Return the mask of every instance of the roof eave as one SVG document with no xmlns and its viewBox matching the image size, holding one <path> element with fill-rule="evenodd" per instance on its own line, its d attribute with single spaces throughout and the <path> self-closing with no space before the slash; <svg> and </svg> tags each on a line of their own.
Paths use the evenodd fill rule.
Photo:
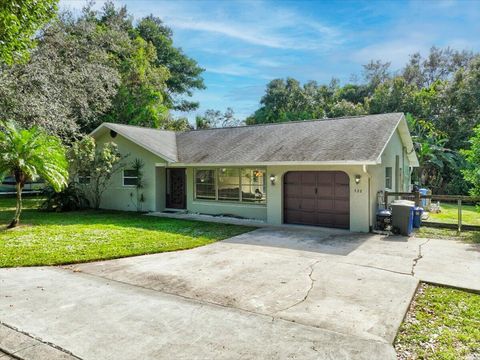
<svg viewBox="0 0 480 360">
<path fill-rule="evenodd" d="M 419 167 L 419 162 L 415 152 L 413 143 L 409 129 L 405 117 L 402 112 L 397 124 L 390 135 L 379 155 L 376 161 L 377 165 L 382 163 L 381 158 L 384 152 L 391 140 L 398 128 L 402 142 L 404 146 L 407 150 L 407 156 L 412 167 Z"/>
<path fill-rule="evenodd" d="M 126 132 L 122 131 L 118 131 L 118 129 L 113 129 L 110 125 L 110 123 L 103 123 L 99 126 L 89 134 L 89 136 L 94 137 L 104 128 L 110 129 L 115 131 L 130 141 L 134 143 L 142 148 L 163 159 L 167 162 L 169 163 L 173 163 L 177 161 L 177 159 L 174 159 L 167 156 L 163 154 L 157 152 L 151 149 L 146 147 L 142 144 L 138 143 L 135 139 L 131 138 Z"/>
<path fill-rule="evenodd" d="M 174 162 L 167 164 L 171 167 L 199 167 L 240 166 L 277 166 L 300 165 L 314 165 L 319 166 L 323 165 L 334 166 L 356 166 L 371 165 L 375 165 L 378 163 L 372 160 L 352 161 L 347 160 L 343 161 L 264 161 L 242 162 L 235 163 L 233 162 L 225 162 L 203 163 L 190 163 Z"/>
</svg>

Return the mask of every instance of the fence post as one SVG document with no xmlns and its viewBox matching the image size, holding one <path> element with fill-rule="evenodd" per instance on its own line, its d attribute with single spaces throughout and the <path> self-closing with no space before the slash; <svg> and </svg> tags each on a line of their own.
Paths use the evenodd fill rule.
<svg viewBox="0 0 480 360">
<path fill-rule="evenodd" d="M 386 210 L 388 207 L 388 191 L 385 191 L 384 194 L 384 204 Z"/>
<path fill-rule="evenodd" d="M 461 232 L 462 226 L 462 200 L 460 199 L 457 200 L 458 208 L 458 232 Z"/>
<path fill-rule="evenodd" d="M 415 197 L 415 205 L 416 207 L 420 207 L 421 203 L 420 197 L 420 193 L 419 191 L 415 191 L 414 193 Z"/>
</svg>

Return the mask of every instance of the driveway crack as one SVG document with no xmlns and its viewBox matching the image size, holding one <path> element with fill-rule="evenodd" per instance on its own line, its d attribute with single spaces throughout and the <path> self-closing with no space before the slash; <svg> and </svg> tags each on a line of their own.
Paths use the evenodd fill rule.
<svg viewBox="0 0 480 360">
<path fill-rule="evenodd" d="M 26 349 L 38 346 L 42 344 L 46 345 L 63 353 L 75 359 L 82 360 L 82 359 L 74 354 L 70 351 L 58 345 L 51 342 L 45 340 L 26 331 L 24 331 L 14 326 L 8 324 L 0 320 L 0 325 L 10 329 L 18 333 L 28 337 L 36 341 L 38 343 L 17 350 L 13 353 L 8 353 L 13 356 L 18 358 L 18 355 L 14 355 Z M 2 348 L 2 351 L 7 351 Z"/>
<path fill-rule="evenodd" d="M 341 263 L 350 265 L 368 268 L 377 270 L 384 271 L 392 273 L 401 275 L 405 275 L 410 276 L 411 274 L 412 273 L 397 271 L 388 269 L 374 266 L 370 265 L 361 264 L 353 263 L 342 261 Z"/>
<path fill-rule="evenodd" d="M 318 260 L 313 263 L 309 266 L 310 270 L 308 276 L 310 280 L 310 286 L 302 299 L 287 307 L 276 311 L 274 314 L 288 310 L 306 301 L 312 290 L 314 286 L 315 280 L 312 276 L 314 271 L 314 267 L 322 260 Z"/>
<path fill-rule="evenodd" d="M 418 249 L 418 253 L 417 257 L 413 259 L 413 261 L 411 271 L 411 275 L 414 276 L 415 276 L 415 268 L 419 260 L 423 258 L 422 249 L 423 246 L 427 244 L 430 240 L 431 239 L 427 239 L 427 240 L 419 245 Z"/>
</svg>

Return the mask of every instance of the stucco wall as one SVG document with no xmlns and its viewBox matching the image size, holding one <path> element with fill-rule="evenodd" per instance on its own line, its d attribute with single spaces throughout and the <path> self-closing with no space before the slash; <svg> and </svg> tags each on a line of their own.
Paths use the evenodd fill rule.
<svg viewBox="0 0 480 360">
<path fill-rule="evenodd" d="M 116 143 L 121 154 L 124 155 L 129 155 L 124 161 L 128 166 L 137 158 L 142 159 L 145 164 L 143 169 L 145 186 L 141 191 L 144 195 L 145 200 L 142 204 L 142 211 L 159 211 L 164 209 L 165 199 L 165 169 L 161 167 L 156 167 L 156 164 L 165 163 L 162 159 L 130 141 L 119 134 L 113 139 L 108 132 L 97 139 L 97 144 L 101 144 L 112 141 Z M 123 172 L 119 171 L 112 176 L 109 187 L 105 192 L 102 198 L 101 204 L 101 208 L 119 210 L 136 211 L 136 194 L 135 187 L 131 186 L 123 186 Z"/>
<path fill-rule="evenodd" d="M 384 152 L 381 157 L 381 164 L 373 166 L 368 166 L 367 170 L 370 175 L 371 201 L 372 224 L 374 224 L 377 207 L 379 200 L 377 195 L 378 191 L 385 191 L 385 167 L 392 167 L 392 188 L 386 190 L 391 191 L 395 191 L 396 179 L 395 172 L 396 160 L 396 156 L 399 156 L 399 179 L 398 190 L 401 192 L 408 192 L 410 189 L 411 178 L 410 173 L 410 164 L 399 133 L 396 130 L 386 147 Z"/>
</svg>

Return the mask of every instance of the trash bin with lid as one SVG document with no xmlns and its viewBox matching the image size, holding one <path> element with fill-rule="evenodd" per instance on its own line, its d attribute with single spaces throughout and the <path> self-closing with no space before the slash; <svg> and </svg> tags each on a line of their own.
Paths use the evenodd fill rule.
<svg viewBox="0 0 480 360">
<path fill-rule="evenodd" d="M 392 225 L 394 230 L 398 230 L 401 235 L 408 236 L 412 233 L 413 229 L 414 207 L 413 205 L 402 203 L 391 203 L 392 213 Z"/>
<path fill-rule="evenodd" d="M 423 211 L 424 211 L 422 207 L 416 207 L 414 208 L 413 227 L 416 228 L 421 228 L 422 218 Z"/>
<path fill-rule="evenodd" d="M 423 195 L 424 196 L 428 194 L 428 189 L 424 188 L 420 188 L 419 191 L 420 195 Z M 426 208 L 427 204 L 427 199 L 423 198 L 422 200 L 421 198 L 421 203 L 423 208 Z"/>
</svg>

